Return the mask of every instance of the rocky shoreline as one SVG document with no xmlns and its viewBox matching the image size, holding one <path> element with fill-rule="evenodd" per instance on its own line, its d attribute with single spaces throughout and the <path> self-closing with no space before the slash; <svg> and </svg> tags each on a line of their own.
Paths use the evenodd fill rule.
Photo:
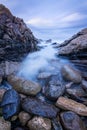
<svg viewBox="0 0 87 130">
<path fill-rule="evenodd" d="M 51 74 L 44 71 L 38 73 L 36 81 L 27 80 L 24 78 L 17 75 L 18 70 L 20 69 L 20 65 L 22 58 L 31 51 L 37 50 L 37 44 L 38 40 L 34 37 L 30 30 L 26 27 L 25 23 L 21 19 L 14 17 L 8 9 L 4 6 L 0 4 L 0 61 L 1 59 L 0 66 L 0 130 L 77 130 L 75 129 L 82 130 L 87 130 L 87 67 L 86 69 L 87 62 L 86 58 L 87 40 L 87 29 L 85 29 L 75 35 L 70 39 L 66 41 L 55 49 L 59 49 L 58 53 L 58 57 L 50 61 L 56 69 L 56 73 Z M 66 58 L 70 61 L 61 65 L 59 57 Z M 57 67 L 54 66 L 60 66 L 58 71 Z M 13 33 L 8 34 L 11 30 Z M 7 28 L 7 22 L 9 22 L 8 26 Z M 20 24 L 23 27 L 19 27 Z M 26 33 L 26 29 L 27 31 L 27 36 Z"/>
</svg>

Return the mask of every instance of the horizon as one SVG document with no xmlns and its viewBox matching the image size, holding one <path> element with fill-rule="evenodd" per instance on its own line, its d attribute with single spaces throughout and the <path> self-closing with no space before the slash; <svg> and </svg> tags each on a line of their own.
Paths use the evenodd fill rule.
<svg viewBox="0 0 87 130">
<path fill-rule="evenodd" d="M 36 38 L 45 40 L 50 39 L 51 39 L 54 41 L 62 42 L 65 40 L 66 40 L 79 31 L 84 28 L 86 28 L 87 14 L 87 1 L 83 0 L 76 1 L 74 0 L 60 0 L 62 1 L 54 0 L 55 1 L 46 0 L 42 1 L 38 0 L 31 0 L 21 1 L 14 0 L 16 1 L 6 0 L 1 0 L 1 4 L 3 4 L 8 8 L 9 8 L 13 15 L 17 17 L 23 18 L 24 21 L 31 30 L 35 36 Z"/>
</svg>

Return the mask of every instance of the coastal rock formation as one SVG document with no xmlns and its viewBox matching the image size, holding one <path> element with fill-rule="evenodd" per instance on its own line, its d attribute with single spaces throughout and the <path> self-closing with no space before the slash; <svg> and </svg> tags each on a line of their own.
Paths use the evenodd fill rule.
<svg viewBox="0 0 87 130">
<path fill-rule="evenodd" d="M 32 51 L 36 50 L 36 46 L 37 40 L 34 36 L 31 31 L 26 25 L 23 20 L 24 19 L 21 19 L 12 15 L 12 14 L 4 5 L 0 4 L 0 61 L 6 60 L 17 61 L 21 60 L 22 57 L 31 51 Z"/>
</svg>

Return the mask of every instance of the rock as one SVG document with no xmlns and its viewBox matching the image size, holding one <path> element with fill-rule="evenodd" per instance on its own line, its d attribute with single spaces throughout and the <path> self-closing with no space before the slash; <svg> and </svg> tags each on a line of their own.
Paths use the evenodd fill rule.
<svg viewBox="0 0 87 130">
<path fill-rule="evenodd" d="M 87 106 L 86 106 L 71 99 L 70 99 L 63 97 L 59 97 L 56 103 L 56 106 L 64 110 L 70 110 L 78 114 L 79 115 L 83 116 L 87 116 Z"/>
<path fill-rule="evenodd" d="M 0 77 L 0 85 L 2 81 L 2 77 Z"/>
<path fill-rule="evenodd" d="M 21 19 L 12 15 L 12 14 L 4 5 L 0 4 L 0 49 L 2 49 L 4 53 L 3 52 L 1 56 L 0 54 L 0 61 L 2 60 L 6 61 L 5 60 L 17 61 L 21 61 L 23 57 L 31 51 L 33 51 L 37 49 L 37 44 L 38 40 L 35 37 L 31 31 L 26 25 L 23 20 L 24 19 Z"/>
<path fill-rule="evenodd" d="M 87 93 L 87 81 L 86 80 L 82 80 L 82 87 Z"/>
<path fill-rule="evenodd" d="M 63 95 L 65 90 L 65 86 L 63 85 L 62 84 L 60 80 L 56 80 L 55 82 L 54 77 L 56 76 L 53 76 L 53 79 L 52 77 L 49 83 L 48 83 L 44 90 L 44 92 L 45 96 L 51 100 L 57 100 L 58 98 L 59 97 Z"/>
<path fill-rule="evenodd" d="M 11 89 L 12 90 L 7 90 L 4 95 L 1 103 L 2 110 L 3 116 L 6 120 L 7 119 L 11 117 L 19 112 L 20 104 L 20 98 L 18 94 L 15 90 Z"/>
<path fill-rule="evenodd" d="M 17 92 L 22 93 L 26 95 L 35 95 L 40 92 L 41 88 L 41 86 L 37 83 L 27 80 L 24 79 L 20 77 L 18 77 L 14 75 L 11 75 L 7 77 L 8 82 L 10 83 Z"/>
<path fill-rule="evenodd" d="M 7 76 L 11 74 L 16 74 L 18 71 L 20 67 L 20 63 L 19 62 L 5 61 L 6 62 L 2 62 L 0 65 L 0 75 L 3 76 Z"/>
<path fill-rule="evenodd" d="M 0 130 L 11 130 L 11 123 L 9 121 L 5 121 L 4 119 L 0 117 Z"/>
<path fill-rule="evenodd" d="M 82 121 L 78 115 L 71 111 L 67 111 L 69 112 L 64 112 L 60 115 L 62 123 L 64 127 L 64 129 L 71 130 L 77 130 L 75 129 L 82 130 L 86 130 L 86 129 Z"/>
<path fill-rule="evenodd" d="M 23 111 L 21 112 L 20 112 L 18 116 L 20 121 L 23 126 L 25 126 L 28 121 L 29 119 L 30 121 L 31 116 L 27 113 Z"/>
<path fill-rule="evenodd" d="M 60 47 L 58 53 L 61 55 L 69 55 L 67 56 L 76 55 L 74 54 L 78 55 L 80 51 L 85 50 L 83 49 L 87 49 L 87 28 L 84 29 L 80 32 L 79 32 L 71 38 L 63 43 L 58 47 Z"/>
<path fill-rule="evenodd" d="M 53 130 L 63 130 L 61 123 L 56 119 L 53 119 L 52 122 Z"/>
<path fill-rule="evenodd" d="M 1 102 L 5 92 L 6 92 L 6 89 L 2 89 L 1 87 L 0 92 L 0 102 Z"/>
<path fill-rule="evenodd" d="M 49 72 L 43 72 L 38 75 L 38 79 L 45 79 L 49 78 L 52 74 Z"/>
<path fill-rule="evenodd" d="M 48 119 L 41 117 L 34 117 L 33 119 L 28 122 L 28 126 L 30 130 L 51 130 L 51 121 Z"/>
<path fill-rule="evenodd" d="M 57 116 L 57 114 L 59 111 L 59 109 L 58 109 L 54 106 L 45 102 L 42 102 L 41 100 L 34 98 L 27 98 L 23 100 L 22 105 L 23 110 L 31 114 L 37 115 L 40 116 L 49 118 L 53 118 Z"/>
<path fill-rule="evenodd" d="M 61 72 L 64 78 L 67 80 L 71 81 L 75 83 L 80 83 L 82 80 L 81 74 L 71 66 L 67 64 L 63 66 L 61 70 Z"/>
<path fill-rule="evenodd" d="M 11 121 L 16 121 L 18 117 L 17 115 L 13 116 L 12 115 Z"/>
</svg>

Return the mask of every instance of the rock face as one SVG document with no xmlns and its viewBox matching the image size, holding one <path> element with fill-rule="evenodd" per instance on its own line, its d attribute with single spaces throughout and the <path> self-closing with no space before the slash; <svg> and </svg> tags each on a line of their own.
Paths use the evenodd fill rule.
<svg viewBox="0 0 87 130">
<path fill-rule="evenodd" d="M 10 83 L 17 92 L 22 93 L 28 95 L 36 95 L 39 91 L 40 93 L 41 87 L 38 83 L 37 83 L 27 80 L 24 79 L 16 76 L 15 75 L 11 75 L 7 77 L 8 82 Z"/>
<path fill-rule="evenodd" d="M 24 56 L 24 54 L 26 54 L 31 51 L 35 50 L 36 48 L 37 39 L 34 36 L 31 31 L 26 25 L 23 20 L 24 19 L 21 19 L 12 15 L 11 13 L 4 5 L 0 4 L 0 60 L 9 60 L 16 61 L 14 60 L 18 61 L 21 60 L 22 56 Z"/>
<path fill-rule="evenodd" d="M 66 110 L 70 110 L 82 116 L 87 116 L 87 106 L 86 106 L 71 99 L 66 98 L 62 97 L 58 97 L 60 98 L 57 100 L 56 106 L 58 106 L 58 107 L 63 109 Z"/>
<path fill-rule="evenodd" d="M 85 29 L 84 29 L 80 32 L 79 32 L 75 35 L 71 37 L 73 38 L 71 38 L 68 40 L 67 40 L 58 47 L 60 47 L 59 52 L 60 55 L 69 55 L 74 54 L 79 55 L 77 54 L 81 52 L 86 49 L 87 49 L 87 28 Z"/>
<path fill-rule="evenodd" d="M 67 64 L 63 66 L 61 70 L 62 74 L 64 78 L 71 81 L 75 83 L 80 83 L 82 80 L 81 74 L 77 71 L 71 66 Z"/>
<path fill-rule="evenodd" d="M 30 130 L 51 130 L 51 121 L 48 119 L 40 117 L 34 117 L 33 119 L 28 122 L 28 126 Z"/>
<path fill-rule="evenodd" d="M 77 130 L 75 129 L 82 130 L 86 130 L 86 129 L 82 121 L 79 116 L 74 113 L 75 112 L 69 111 L 67 112 L 63 112 L 61 115 L 61 120 L 63 125 L 65 129 L 70 130 Z"/>
<path fill-rule="evenodd" d="M 28 98 L 24 99 L 24 100 L 22 104 L 22 106 L 23 110 L 29 113 L 30 113 L 41 116 L 49 118 L 53 118 L 57 116 L 57 112 L 60 111 L 54 106 L 45 102 L 43 102 L 35 98 Z"/>
</svg>

